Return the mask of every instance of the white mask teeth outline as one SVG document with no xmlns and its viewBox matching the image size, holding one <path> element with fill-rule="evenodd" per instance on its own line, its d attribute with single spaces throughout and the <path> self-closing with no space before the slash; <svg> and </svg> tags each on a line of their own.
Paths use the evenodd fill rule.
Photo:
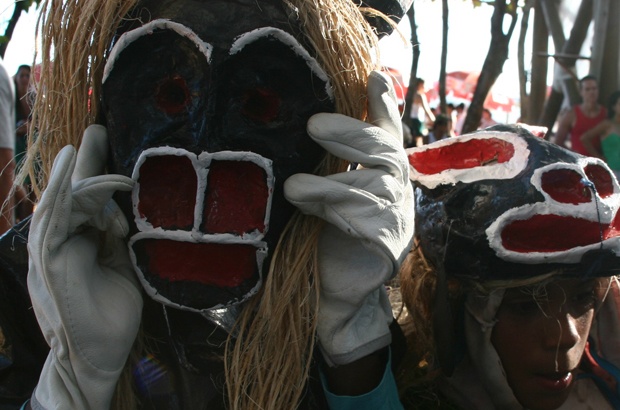
<svg viewBox="0 0 620 410">
<path fill-rule="evenodd" d="M 213 153 L 203 152 L 198 155 L 184 149 L 165 146 L 146 149 L 142 152 L 135 165 L 132 174 L 132 179 L 136 182 L 132 191 L 132 200 L 134 219 L 138 232 L 129 239 L 128 247 L 134 270 L 148 295 L 155 300 L 165 305 L 184 310 L 200 312 L 223 308 L 241 303 L 256 293 L 262 284 L 262 269 L 263 263 L 269 252 L 267 243 L 263 239 L 269 228 L 269 224 L 275 181 L 272 161 L 256 153 L 239 151 L 221 151 Z M 254 287 L 239 300 L 233 300 L 229 304 L 213 306 L 206 309 L 197 309 L 174 302 L 160 294 L 148 281 L 139 267 L 133 246 L 136 242 L 146 239 L 161 239 L 192 243 L 238 245 L 246 245 L 253 246 L 256 250 L 256 260 L 259 278 Z M 267 191 L 267 202 L 265 206 L 264 230 L 260 231 L 256 230 L 239 235 L 228 233 L 204 233 L 199 230 L 202 220 L 205 193 L 207 189 L 207 179 L 209 167 L 212 161 L 231 161 L 250 162 L 258 166 L 265 172 Z M 146 217 L 142 217 L 139 210 L 140 176 L 140 168 L 148 158 L 157 156 L 181 156 L 189 159 L 194 169 L 198 180 L 194 211 L 194 223 L 191 230 L 166 230 L 160 227 L 154 227 L 148 222 Z"/>
</svg>

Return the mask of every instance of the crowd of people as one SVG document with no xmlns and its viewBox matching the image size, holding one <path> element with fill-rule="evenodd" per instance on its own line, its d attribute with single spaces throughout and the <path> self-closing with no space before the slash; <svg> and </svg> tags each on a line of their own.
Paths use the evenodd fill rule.
<svg viewBox="0 0 620 410">
<path fill-rule="evenodd" d="M 457 136 L 462 134 L 463 125 L 467 115 L 467 106 L 462 102 L 457 104 L 449 103 L 447 104 L 445 113 L 440 112 L 439 107 L 430 107 L 426 94 L 425 81 L 421 78 L 417 78 L 415 83 L 416 85 L 416 91 L 414 94 L 410 114 L 409 122 L 402 122 L 406 128 L 404 138 L 404 144 L 405 148 L 420 146 L 442 139 Z M 499 123 L 493 119 L 491 110 L 487 107 L 483 108 L 482 116 L 478 129 L 484 129 Z"/>
<path fill-rule="evenodd" d="M 402 16 L 410 6 L 410 0 L 384 0 L 367 3 L 378 10 L 368 15 L 351 0 L 212 0 L 208 2 L 141 0 L 46 0 L 41 19 L 44 56 L 38 93 L 29 92 L 30 67 L 21 66 L 13 80 L 0 69 L 1 118 L 9 122 L 0 145 L 22 169 L 16 185 L 37 203 L 0 240 L 0 409 L 353 409 L 608 410 L 620 408 L 620 248 L 618 163 L 620 92 L 613 95 L 609 110 L 598 105 L 594 77 L 581 80 L 583 103 L 562 118 L 554 142 L 535 136 L 525 126 L 497 124 L 486 109 L 478 132 L 461 134 L 467 107 L 461 103 L 446 113 L 432 113 L 419 80 L 409 121 L 403 124 L 391 79 L 374 64 L 379 37 L 393 29 L 380 15 Z M 405 148 L 403 130 L 408 129 L 416 146 Z M 51 56 L 73 64 L 51 64 Z M 6 198 L 17 198 L 15 183 Z"/>
</svg>

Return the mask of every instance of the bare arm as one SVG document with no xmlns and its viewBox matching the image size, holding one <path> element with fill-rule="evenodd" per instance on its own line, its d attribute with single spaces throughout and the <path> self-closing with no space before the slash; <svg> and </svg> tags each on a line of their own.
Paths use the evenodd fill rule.
<svg viewBox="0 0 620 410">
<path fill-rule="evenodd" d="M 574 109 L 569 110 L 571 111 L 566 112 L 560 120 L 558 125 L 558 129 L 555 136 L 555 143 L 562 147 L 566 147 L 565 143 L 568 135 L 573 127 L 576 119 Z"/>
<path fill-rule="evenodd" d="M 427 117 L 431 122 L 435 122 L 435 117 L 431 110 L 430 109 L 427 98 L 424 94 L 419 94 L 420 100 L 420 102 Z"/>
<path fill-rule="evenodd" d="M 611 121 L 607 120 L 604 120 L 593 128 L 585 132 L 580 138 L 580 139 L 589 155 L 600 158 L 604 160 L 605 159 L 602 153 L 595 146 L 594 142 L 601 138 L 601 136 L 606 135 L 612 125 Z"/>
</svg>

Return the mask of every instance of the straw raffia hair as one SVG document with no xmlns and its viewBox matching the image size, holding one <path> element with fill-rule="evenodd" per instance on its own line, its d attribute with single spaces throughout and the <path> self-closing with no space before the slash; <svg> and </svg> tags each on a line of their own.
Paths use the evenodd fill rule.
<svg viewBox="0 0 620 410">
<path fill-rule="evenodd" d="M 227 341 L 225 359 L 229 409 L 295 409 L 303 396 L 314 348 L 319 292 L 319 277 L 316 271 L 316 244 L 321 225 L 320 220 L 297 213 L 290 221 L 274 253 L 264 285 L 259 294 L 246 304 L 236 326 L 238 337 Z M 100 111 L 101 78 L 109 46 L 116 29 L 124 18 L 138 4 L 136 0 L 48 0 L 43 3 L 38 32 L 42 42 L 42 72 L 34 108 L 33 123 L 38 137 L 29 139 L 29 150 L 18 178 L 23 180 L 28 174 L 34 182 L 37 197 L 45 189 L 55 156 L 62 147 L 69 144 L 79 147 L 82 134 L 89 124 L 95 123 Z M 337 112 L 361 119 L 366 116 L 366 87 L 368 74 L 379 60 L 376 37 L 353 0 L 283 0 L 300 22 L 301 29 L 316 52 L 318 61 L 328 74 L 334 90 Z M 131 387 L 131 357 L 141 358 L 137 341 L 123 376 L 117 387 L 115 409 L 131 409 L 137 406 Z M 316 173 L 325 175 L 346 170 L 345 162 L 328 154 Z"/>
</svg>

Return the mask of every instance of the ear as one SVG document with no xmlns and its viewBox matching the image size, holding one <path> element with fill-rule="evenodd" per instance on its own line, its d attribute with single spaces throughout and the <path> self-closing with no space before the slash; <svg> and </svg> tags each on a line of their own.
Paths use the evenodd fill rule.
<svg viewBox="0 0 620 410">
<path fill-rule="evenodd" d="M 413 4 L 413 0 L 361 0 L 361 6 L 373 8 L 388 16 L 394 23 L 398 24 L 404 15 Z M 375 28 L 380 39 L 381 38 L 390 34 L 393 30 L 392 26 L 382 19 L 378 17 L 367 16 L 367 21 Z"/>
</svg>

